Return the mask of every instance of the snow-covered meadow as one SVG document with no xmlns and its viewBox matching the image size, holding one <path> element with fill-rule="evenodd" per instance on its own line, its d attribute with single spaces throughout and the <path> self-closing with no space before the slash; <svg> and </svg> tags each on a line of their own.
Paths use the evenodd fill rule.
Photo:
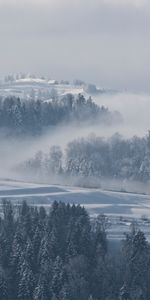
<svg viewBox="0 0 150 300">
<path fill-rule="evenodd" d="M 146 233 L 148 238 L 150 235 L 150 196 L 148 195 L 128 193 L 108 191 L 99 189 L 92 189 L 76 187 L 66 186 L 52 185 L 35 183 L 31 183 L 5 179 L 0 180 L 0 200 L 6 198 L 10 200 L 15 204 L 19 204 L 22 200 L 26 200 L 29 204 L 39 206 L 43 205 L 45 208 L 49 209 L 54 200 L 61 201 L 66 203 L 77 204 L 84 206 L 87 210 L 91 218 L 93 218 L 100 214 L 105 214 L 108 218 L 108 224 L 110 225 L 108 228 L 108 234 L 110 238 L 122 238 L 124 233 L 128 231 L 133 221 Z"/>
</svg>

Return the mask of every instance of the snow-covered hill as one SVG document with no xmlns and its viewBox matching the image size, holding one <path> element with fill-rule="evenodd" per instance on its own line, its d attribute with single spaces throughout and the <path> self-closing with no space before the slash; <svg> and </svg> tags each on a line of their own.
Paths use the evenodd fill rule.
<svg viewBox="0 0 150 300">
<path fill-rule="evenodd" d="M 92 84 L 87 84 L 79 80 L 74 81 L 73 83 L 66 81 L 60 81 L 60 82 L 54 79 L 44 78 L 38 78 L 29 76 L 22 78 L 20 78 L 12 76 L 0 81 L 0 96 L 5 97 L 12 95 L 24 99 L 35 99 L 35 100 L 39 99 L 44 101 L 53 98 L 58 97 L 62 97 L 67 94 L 72 94 L 74 95 L 83 94 L 86 98 L 93 95 L 108 93 L 112 93 L 112 91 L 107 89 L 99 88 Z"/>
</svg>

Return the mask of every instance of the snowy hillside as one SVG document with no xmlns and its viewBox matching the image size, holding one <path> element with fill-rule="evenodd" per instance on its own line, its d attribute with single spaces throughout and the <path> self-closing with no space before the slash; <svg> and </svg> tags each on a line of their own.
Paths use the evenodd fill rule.
<svg viewBox="0 0 150 300">
<path fill-rule="evenodd" d="M 44 78 L 37 78 L 34 76 L 27 76 L 21 77 L 17 76 L 8 76 L 4 79 L 0 81 L 0 96 L 5 97 L 12 95 L 18 97 L 25 99 L 32 99 L 48 100 L 52 98 L 58 97 L 59 98 L 67 94 L 71 94 L 76 95 L 81 94 L 87 97 L 94 95 L 107 93 L 111 93 L 113 91 L 107 89 L 99 88 L 92 84 L 88 84 L 80 80 L 76 80 L 72 83 L 68 81 L 63 81 L 65 80 L 58 81 L 54 79 Z"/>
</svg>

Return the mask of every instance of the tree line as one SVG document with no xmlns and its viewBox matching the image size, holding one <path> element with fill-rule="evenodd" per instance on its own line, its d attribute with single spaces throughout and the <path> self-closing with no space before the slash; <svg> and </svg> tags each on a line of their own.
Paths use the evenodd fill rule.
<svg viewBox="0 0 150 300">
<path fill-rule="evenodd" d="M 9 134 L 32 135 L 38 135 L 51 126 L 55 126 L 62 123 L 69 122 L 99 122 L 109 124 L 114 120 L 120 120 L 120 115 L 116 113 L 114 114 L 109 112 L 107 108 L 101 107 L 94 103 L 91 98 L 86 100 L 81 94 L 76 97 L 70 94 L 65 96 L 60 100 L 56 99 L 52 99 L 48 101 L 35 100 L 31 99 L 27 101 L 20 100 L 19 98 L 14 97 L 0 98 L 0 129 L 7 130 Z"/>
<path fill-rule="evenodd" d="M 95 220 L 91 221 L 84 207 L 54 202 L 50 210 L 46 211 L 43 206 L 39 208 L 28 206 L 25 201 L 19 206 L 14 206 L 9 202 L 5 200 L 1 208 L 0 229 L 0 300 L 93 300 L 123 300 L 127 299 L 136 300 L 146 300 L 150 299 L 150 288 L 149 284 L 150 272 L 150 246 L 145 237 L 144 233 L 132 226 L 131 232 L 127 234 L 122 242 L 120 250 L 116 256 L 108 245 L 107 234 L 107 218 L 103 215 L 98 216 Z"/>
<path fill-rule="evenodd" d="M 135 136 L 135 137 L 128 139 L 123 139 L 119 134 L 115 134 L 112 138 L 105 139 L 92 135 L 87 138 L 82 138 L 75 140 L 68 144 L 65 151 L 64 151 L 58 146 L 51 147 L 49 153 L 44 153 L 40 151 L 32 158 L 20 165 L 18 169 L 26 174 L 37 177 L 41 175 L 46 178 L 50 178 L 51 175 L 69 176 L 84 178 L 109 178 L 122 179 L 137 180 L 143 182 L 148 182 L 150 179 L 150 132 L 145 137 L 141 138 Z"/>
</svg>

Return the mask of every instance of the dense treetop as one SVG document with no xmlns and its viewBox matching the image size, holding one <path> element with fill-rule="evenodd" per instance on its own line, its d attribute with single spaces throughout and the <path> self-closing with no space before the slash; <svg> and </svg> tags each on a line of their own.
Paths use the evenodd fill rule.
<svg viewBox="0 0 150 300">
<path fill-rule="evenodd" d="M 0 129 L 6 130 L 10 134 L 17 134 L 36 135 L 42 133 L 44 129 L 48 129 L 50 126 L 54 126 L 63 123 L 78 122 L 85 122 L 89 123 L 96 122 L 104 123 L 109 125 L 115 120 L 119 122 L 121 118 L 119 113 L 110 113 L 107 108 L 100 107 L 93 102 L 91 98 L 86 100 L 80 93 L 77 97 L 75 97 L 69 93 L 60 100 L 56 99 L 51 99 L 48 101 L 35 100 L 31 99 L 27 101 L 20 100 L 19 98 L 13 97 L 8 97 L 4 99 L 0 99 Z"/>
<path fill-rule="evenodd" d="M 42 208 L 30 207 L 24 202 L 19 206 L 12 206 L 10 202 L 4 201 L 2 209 L 2 214 L 0 220 L 0 299 L 3 300 L 88 300 L 122 300 L 127 299 L 138 300 L 143 299 L 147 300 L 150 299 L 150 288 L 149 284 L 150 272 L 150 247 L 143 233 L 133 226 L 131 232 L 127 234 L 123 242 L 121 252 L 118 251 L 118 257 L 112 255 L 111 249 L 108 247 L 107 234 L 107 218 L 102 215 L 95 219 L 90 221 L 89 217 L 84 207 L 54 202 L 49 212 Z"/>
</svg>

